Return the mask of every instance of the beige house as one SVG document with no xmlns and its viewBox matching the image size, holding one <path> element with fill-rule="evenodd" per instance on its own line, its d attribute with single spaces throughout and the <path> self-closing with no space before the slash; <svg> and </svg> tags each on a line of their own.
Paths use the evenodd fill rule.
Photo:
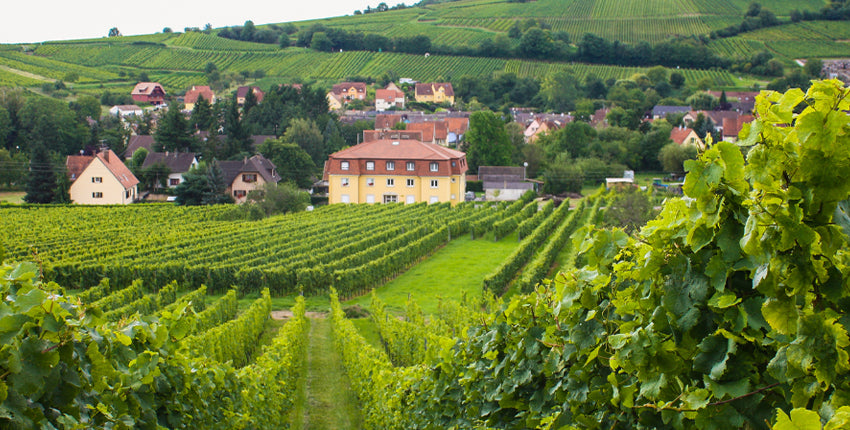
<svg viewBox="0 0 850 430">
<path fill-rule="evenodd" d="M 329 203 L 386 203 L 449 202 L 454 205 L 463 201 L 466 184 L 467 161 L 463 152 L 415 140 L 402 140 L 382 139 L 357 145 L 330 155 L 326 167 L 329 190 Z"/>
<path fill-rule="evenodd" d="M 69 193 L 72 201 L 78 204 L 96 204 L 100 205 L 113 204 L 130 204 L 138 198 L 138 186 L 139 181 L 113 151 L 107 150 L 92 156 L 67 156 L 66 165 L 69 178 L 72 182 Z"/>
<path fill-rule="evenodd" d="M 696 147 L 699 149 L 704 150 L 705 146 L 703 141 L 693 129 L 685 127 L 676 127 L 671 130 L 671 140 L 679 145 L 692 146 Z"/>
<path fill-rule="evenodd" d="M 258 189 L 268 183 L 278 183 L 281 179 L 277 172 L 276 167 L 272 162 L 261 155 L 256 155 L 249 158 L 233 161 L 223 161 L 219 162 L 219 166 L 222 171 L 223 180 L 228 186 L 227 190 L 228 194 L 232 195 L 236 203 L 244 203 L 247 199 L 247 195 L 250 191 Z"/>
</svg>

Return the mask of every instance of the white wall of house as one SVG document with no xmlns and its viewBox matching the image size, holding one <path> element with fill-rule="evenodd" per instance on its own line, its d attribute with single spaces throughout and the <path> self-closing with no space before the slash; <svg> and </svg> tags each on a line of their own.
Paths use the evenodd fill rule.
<svg viewBox="0 0 850 430">
<path fill-rule="evenodd" d="M 92 161 L 80 175 L 71 185 L 69 192 L 71 198 L 74 203 L 99 205 L 114 204 L 130 204 L 137 198 L 137 186 L 126 189 L 99 158 L 95 157 Z"/>
</svg>

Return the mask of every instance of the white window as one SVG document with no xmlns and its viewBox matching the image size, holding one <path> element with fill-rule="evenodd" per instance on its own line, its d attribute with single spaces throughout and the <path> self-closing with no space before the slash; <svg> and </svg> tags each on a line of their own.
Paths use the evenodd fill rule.
<svg viewBox="0 0 850 430">
<path fill-rule="evenodd" d="M 350 203 L 350 198 L 348 194 L 342 194 L 341 197 L 341 203 Z"/>
<path fill-rule="evenodd" d="M 454 178 L 451 178 L 451 183 L 456 183 L 456 178 L 452 177 Z"/>
<path fill-rule="evenodd" d="M 349 178 L 345 177 L 346 178 L 341 178 L 341 185 L 342 187 L 346 187 L 349 186 Z"/>
<path fill-rule="evenodd" d="M 455 194 L 451 194 L 451 200 L 455 200 L 456 199 L 456 195 Z"/>
<path fill-rule="evenodd" d="M 367 161 L 366 164 L 366 170 L 371 171 L 375 170 L 375 162 L 373 161 Z"/>
<path fill-rule="evenodd" d="M 409 187 L 413 187 L 415 184 L 415 180 L 413 179 L 407 179 L 407 186 Z"/>
<path fill-rule="evenodd" d="M 438 180 L 434 179 L 433 178 L 430 182 L 431 189 L 432 188 L 438 188 Z"/>
<path fill-rule="evenodd" d="M 431 162 L 430 165 L 430 171 L 435 172 L 436 172 L 439 170 L 439 166 L 437 162 Z"/>
<path fill-rule="evenodd" d="M 394 161 L 387 161 L 386 164 L 386 170 L 389 171 L 393 171 L 395 166 L 395 165 Z"/>
<path fill-rule="evenodd" d="M 439 198 L 436 196 L 431 196 L 429 202 L 430 203 L 439 203 Z"/>
<path fill-rule="evenodd" d="M 415 163 L 411 161 L 407 161 L 409 162 L 406 162 L 406 170 L 409 171 L 414 171 L 415 169 Z"/>
<path fill-rule="evenodd" d="M 398 196 L 396 195 L 384 195 L 383 198 L 383 203 L 398 203 Z"/>
<path fill-rule="evenodd" d="M 349 170 L 350 165 L 349 162 L 350 161 L 341 161 L 341 170 Z"/>
<path fill-rule="evenodd" d="M 411 195 L 408 195 L 406 198 L 406 202 L 407 204 L 411 204 L 415 203 L 415 196 Z"/>
<path fill-rule="evenodd" d="M 102 183 L 102 177 L 92 177 L 92 183 Z"/>
<path fill-rule="evenodd" d="M 103 193 L 101 192 L 93 192 L 92 194 L 92 198 L 101 198 L 103 197 Z"/>
<path fill-rule="evenodd" d="M 366 203 L 372 204 L 375 203 L 375 196 L 372 194 L 367 194 L 366 197 Z"/>
<path fill-rule="evenodd" d="M 394 185 L 394 178 L 387 178 L 387 187 L 393 187 Z"/>
<path fill-rule="evenodd" d="M 367 178 L 366 181 L 366 185 L 372 187 L 370 186 L 374 186 L 375 181 L 374 178 Z"/>
</svg>

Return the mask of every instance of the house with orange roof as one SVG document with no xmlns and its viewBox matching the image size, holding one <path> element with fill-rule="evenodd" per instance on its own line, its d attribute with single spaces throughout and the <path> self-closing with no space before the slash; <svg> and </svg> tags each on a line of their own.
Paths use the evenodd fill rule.
<svg viewBox="0 0 850 430">
<path fill-rule="evenodd" d="M 415 99 L 417 102 L 436 103 L 447 103 L 454 106 L 455 101 L 455 97 L 452 85 L 451 83 L 420 83 L 415 85 Z"/>
<path fill-rule="evenodd" d="M 745 123 L 751 122 L 755 119 L 753 115 L 740 115 L 733 118 L 724 118 L 722 124 L 722 139 L 731 143 L 737 142 L 739 133 Z"/>
<path fill-rule="evenodd" d="M 396 124 L 402 121 L 402 116 L 395 114 L 377 114 L 375 117 L 375 126 L 374 126 L 376 130 L 389 130 L 394 128 Z"/>
<path fill-rule="evenodd" d="M 339 84 L 333 85 L 331 92 L 335 95 L 346 101 L 359 100 L 366 100 L 367 84 L 360 82 L 344 82 Z"/>
<path fill-rule="evenodd" d="M 211 104 L 215 103 L 216 98 L 214 93 L 209 86 L 192 86 L 186 93 L 184 97 L 184 111 L 193 111 L 196 103 L 201 97 Z"/>
<path fill-rule="evenodd" d="M 541 118 L 537 118 L 531 122 L 524 132 L 524 136 L 526 143 L 533 144 L 541 136 L 562 128 L 562 124 L 557 121 L 549 120 Z"/>
<path fill-rule="evenodd" d="M 242 107 L 245 103 L 246 98 L 249 92 L 252 92 L 258 104 L 263 101 L 265 94 L 259 87 L 255 86 L 241 86 L 237 88 L 236 96 L 238 105 Z"/>
<path fill-rule="evenodd" d="M 69 192 L 72 202 L 79 204 L 96 204 L 100 205 L 113 204 L 129 204 L 138 199 L 138 185 L 139 181 L 113 151 L 107 150 L 91 156 L 81 155 L 75 155 L 66 157 L 66 166 L 71 184 Z"/>
<path fill-rule="evenodd" d="M 330 155 L 325 169 L 329 188 L 329 203 L 392 203 L 403 202 L 409 204 L 420 202 L 438 203 L 449 202 L 453 205 L 463 201 L 468 167 L 465 153 L 440 146 L 415 140 L 404 140 L 382 139 L 356 145 Z"/>
<path fill-rule="evenodd" d="M 164 104 L 166 93 L 161 84 L 154 82 L 139 82 L 134 88 L 131 93 L 132 99 L 137 102 L 141 102 L 150 103 L 155 105 Z"/>
<path fill-rule="evenodd" d="M 679 127 L 674 127 L 671 131 L 671 140 L 681 146 L 693 146 L 701 150 L 705 150 L 705 145 L 703 141 L 695 131 L 689 127 Z"/>
<path fill-rule="evenodd" d="M 397 89 L 390 89 L 389 87 L 386 89 L 380 89 L 376 90 L 375 103 L 375 107 L 377 111 L 384 111 L 393 108 L 398 108 L 403 109 L 405 106 L 405 96 L 404 92 Z"/>
</svg>

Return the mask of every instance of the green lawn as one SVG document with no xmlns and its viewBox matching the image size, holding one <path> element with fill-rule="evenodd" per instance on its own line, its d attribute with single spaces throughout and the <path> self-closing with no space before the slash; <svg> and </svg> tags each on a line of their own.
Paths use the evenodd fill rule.
<svg viewBox="0 0 850 430">
<path fill-rule="evenodd" d="M 491 236 L 476 240 L 471 240 L 468 235 L 452 241 L 429 258 L 387 284 L 377 289 L 378 296 L 392 311 L 403 311 L 404 307 L 409 295 L 413 297 L 426 314 L 436 312 L 439 298 L 459 299 L 464 291 L 471 297 L 482 294 L 482 279 L 503 261 L 518 246 L 517 237 L 514 233 L 497 242 L 493 241 Z M 370 294 L 344 302 L 344 307 L 355 304 L 368 308 L 370 301 Z"/>
<path fill-rule="evenodd" d="M 304 377 L 299 380 L 293 411 L 290 417 L 291 429 L 361 429 L 360 406 L 355 394 L 350 387 L 350 383 L 337 351 L 334 347 L 330 322 L 327 318 L 310 318 L 310 326 L 304 368 Z"/>
</svg>

